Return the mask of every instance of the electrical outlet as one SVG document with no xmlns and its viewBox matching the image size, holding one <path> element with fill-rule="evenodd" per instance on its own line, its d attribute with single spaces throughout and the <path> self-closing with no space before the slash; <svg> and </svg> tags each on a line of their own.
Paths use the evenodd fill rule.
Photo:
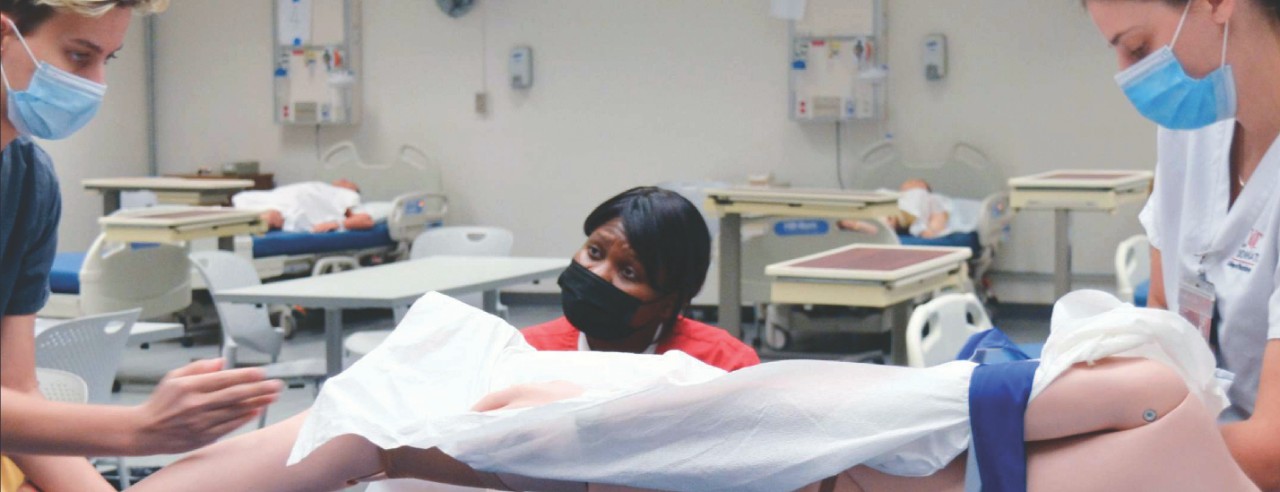
<svg viewBox="0 0 1280 492">
<path fill-rule="evenodd" d="M 475 110 L 478 115 L 487 115 L 489 107 L 488 100 L 488 94 L 485 92 L 477 92 L 475 95 Z"/>
</svg>

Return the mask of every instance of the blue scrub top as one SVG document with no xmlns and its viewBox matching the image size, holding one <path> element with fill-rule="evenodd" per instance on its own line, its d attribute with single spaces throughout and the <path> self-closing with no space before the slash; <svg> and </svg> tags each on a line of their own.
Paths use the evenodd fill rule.
<svg viewBox="0 0 1280 492">
<path fill-rule="evenodd" d="M 0 313 L 6 316 L 34 314 L 44 306 L 49 296 L 49 275 L 56 252 L 57 233 L 61 209 L 59 185 L 49 156 L 31 140 L 20 136 L 4 148 L 0 165 Z"/>
</svg>

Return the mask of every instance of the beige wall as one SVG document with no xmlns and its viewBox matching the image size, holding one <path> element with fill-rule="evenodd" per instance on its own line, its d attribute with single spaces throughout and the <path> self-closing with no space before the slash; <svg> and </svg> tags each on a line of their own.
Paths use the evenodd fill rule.
<svg viewBox="0 0 1280 492">
<path fill-rule="evenodd" d="M 81 180 L 94 177 L 129 176 L 145 175 L 148 170 L 147 114 L 146 105 L 147 92 L 145 70 L 144 38 L 141 19 L 135 18 L 118 58 L 108 65 L 107 75 L 108 93 L 97 117 L 86 127 L 68 139 L 57 141 L 40 141 L 39 145 L 51 155 L 58 176 L 63 200 L 62 218 L 59 230 L 59 251 L 85 251 L 98 233 L 97 218 L 102 214 L 102 203 L 98 195 L 82 190 Z"/>
<path fill-rule="evenodd" d="M 183 0 L 158 19 L 158 78 L 160 166 L 165 173 L 236 160 L 258 159 L 284 183 L 316 177 L 316 148 L 351 137 L 369 160 L 388 160 L 402 142 L 422 146 L 444 167 L 454 223 L 485 223 L 514 229 L 517 254 L 567 256 L 581 241 L 580 222 L 592 205 L 632 185 L 671 180 L 742 180 L 747 174 L 771 171 L 798 186 L 836 186 L 834 131 L 830 125 L 799 125 L 787 119 L 787 24 L 767 16 L 768 0 L 484 0 L 476 13 L 451 20 L 425 0 L 366 0 L 364 8 L 365 120 L 359 127 L 322 130 L 318 143 L 314 128 L 284 128 L 273 124 L 271 113 L 271 1 Z M 1137 117 L 1112 82 L 1115 60 L 1077 2 L 1066 0 L 887 0 L 890 114 L 887 126 L 909 158 L 937 160 L 959 139 L 985 149 L 1012 176 L 1059 168 L 1152 168 L 1154 127 Z M 1109 272 L 1115 244 L 1138 229 L 1133 206 L 1116 216 L 1082 215 L 1077 221 L 1077 272 Z M 1051 215 L 1037 212 L 1020 217 L 999 267 L 1005 271 L 1051 271 Z M 945 82 L 925 82 L 920 62 L 924 35 L 940 31 L 949 37 L 951 72 Z M 535 54 L 535 87 L 527 93 L 516 93 L 506 83 L 505 56 L 514 44 L 531 44 Z M 477 117 L 471 99 L 482 84 L 481 25 L 487 17 L 490 117 Z M 846 163 L 887 130 L 878 124 L 852 127 L 844 140 Z"/>
</svg>

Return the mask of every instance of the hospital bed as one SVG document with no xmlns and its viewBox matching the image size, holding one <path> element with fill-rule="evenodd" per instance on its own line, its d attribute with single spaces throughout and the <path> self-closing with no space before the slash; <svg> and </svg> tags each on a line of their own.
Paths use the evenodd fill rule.
<svg viewBox="0 0 1280 492">
<path fill-rule="evenodd" d="M 70 318 L 142 307 L 141 319 L 149 319 L 180 311 L 191 303 L 192 280 L 187 257 L 188 244 L 195 240 L 265 232 L 267 226 L 256 213 L 219 208 L 157 207 L 148 209 L 124 210 L 98 220 L 102 231 L 86 253 L 59 253 L 55 258 L 50 278 L 51 299 L 38 315 L 49 318 Z"/>
<path fill-rule="evenodd" d="M 985 153 L 966 143 L 955 143 L 946 159 L 940 162 L 917 162 L 904 160 L 896 146 L 890 141 L 883 141 L 862 152 L 861 168 L 854 176 L 854 186 L 867 189 L 887 188 L 896 189 L 906 180 L 915 178 L 927 180 L 934 192 L 951 198 L 959 208 L 967 208 L 966 215 L 976 215 L 976 226 L 973 231 L 937 238 L 928 239 L 911 236 L 898 236 L 902 245 L 969 247 L 974 252 L 970 262 L 970 274 L 977 287 L 976 291 L 984 300 L 988 297 L 984 279 L 991 269 L 1002 243 L 1007 236 L 1014 215 L 1003 171 Z"/>
<path fill-rule="evenodd" d="M 310 274 L 338 265 L 348 267 L 383 261 L 391 261 L 407 257 L 409 246 L 418 235 L 429 227 L 440 225 L 448 210 L 448 198 L 442 192 L 441 173 L 423 151 L 411 145 L 402 146 L 395 160 L 388 164 L 364 162 L 352 142 L 340 142 L 324 152 L 320 178 L 327 182 L 340 178 L 351 179 L 359 185 L 364 209 L 375 217 L 375 227 L 367 230 L 320 233 L 271 231 L 260 236 L 236 236 L 233 250 L 237 255 L 252 260 L 261 279 Z"/>
</svg>

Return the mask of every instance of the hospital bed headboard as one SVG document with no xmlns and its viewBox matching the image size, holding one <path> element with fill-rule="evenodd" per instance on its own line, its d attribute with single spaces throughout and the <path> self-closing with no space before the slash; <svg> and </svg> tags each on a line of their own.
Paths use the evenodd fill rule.
<svg viewBox="0 0 1280 492">
<path fill-rule="evenodd" d="M 387 163 L 376 163 L 364 162 L 353 142 L 343 141 L 331 147 L 323 154 L 320 178 L 327 182 L 340 178 L 349 179 L 359 185 L 364 201 L 391 201 L 408 192 L 443 193 L 442 171 L 420 148 L 407 144 L 400 148 L 394 161 Z"/>
<path fill-rule="evenodd" d="M 887 188 L 896 190 L 907 179 L 918 178 L 926 180 L 936 192 L 953 197 L 976 199 L 981 199 L 1006 188 L 1006 179 L 1001 169 L 979 149 L 966 143 L 958 143 L 953 146 L 947 158 L 939 162 L 921 162 L 905 160 L 893 142 L 885 140 L 872 146 L 863 152 L 858 169 L 854 170 L 854 187 L 861 189 Z"/>
</svg>

